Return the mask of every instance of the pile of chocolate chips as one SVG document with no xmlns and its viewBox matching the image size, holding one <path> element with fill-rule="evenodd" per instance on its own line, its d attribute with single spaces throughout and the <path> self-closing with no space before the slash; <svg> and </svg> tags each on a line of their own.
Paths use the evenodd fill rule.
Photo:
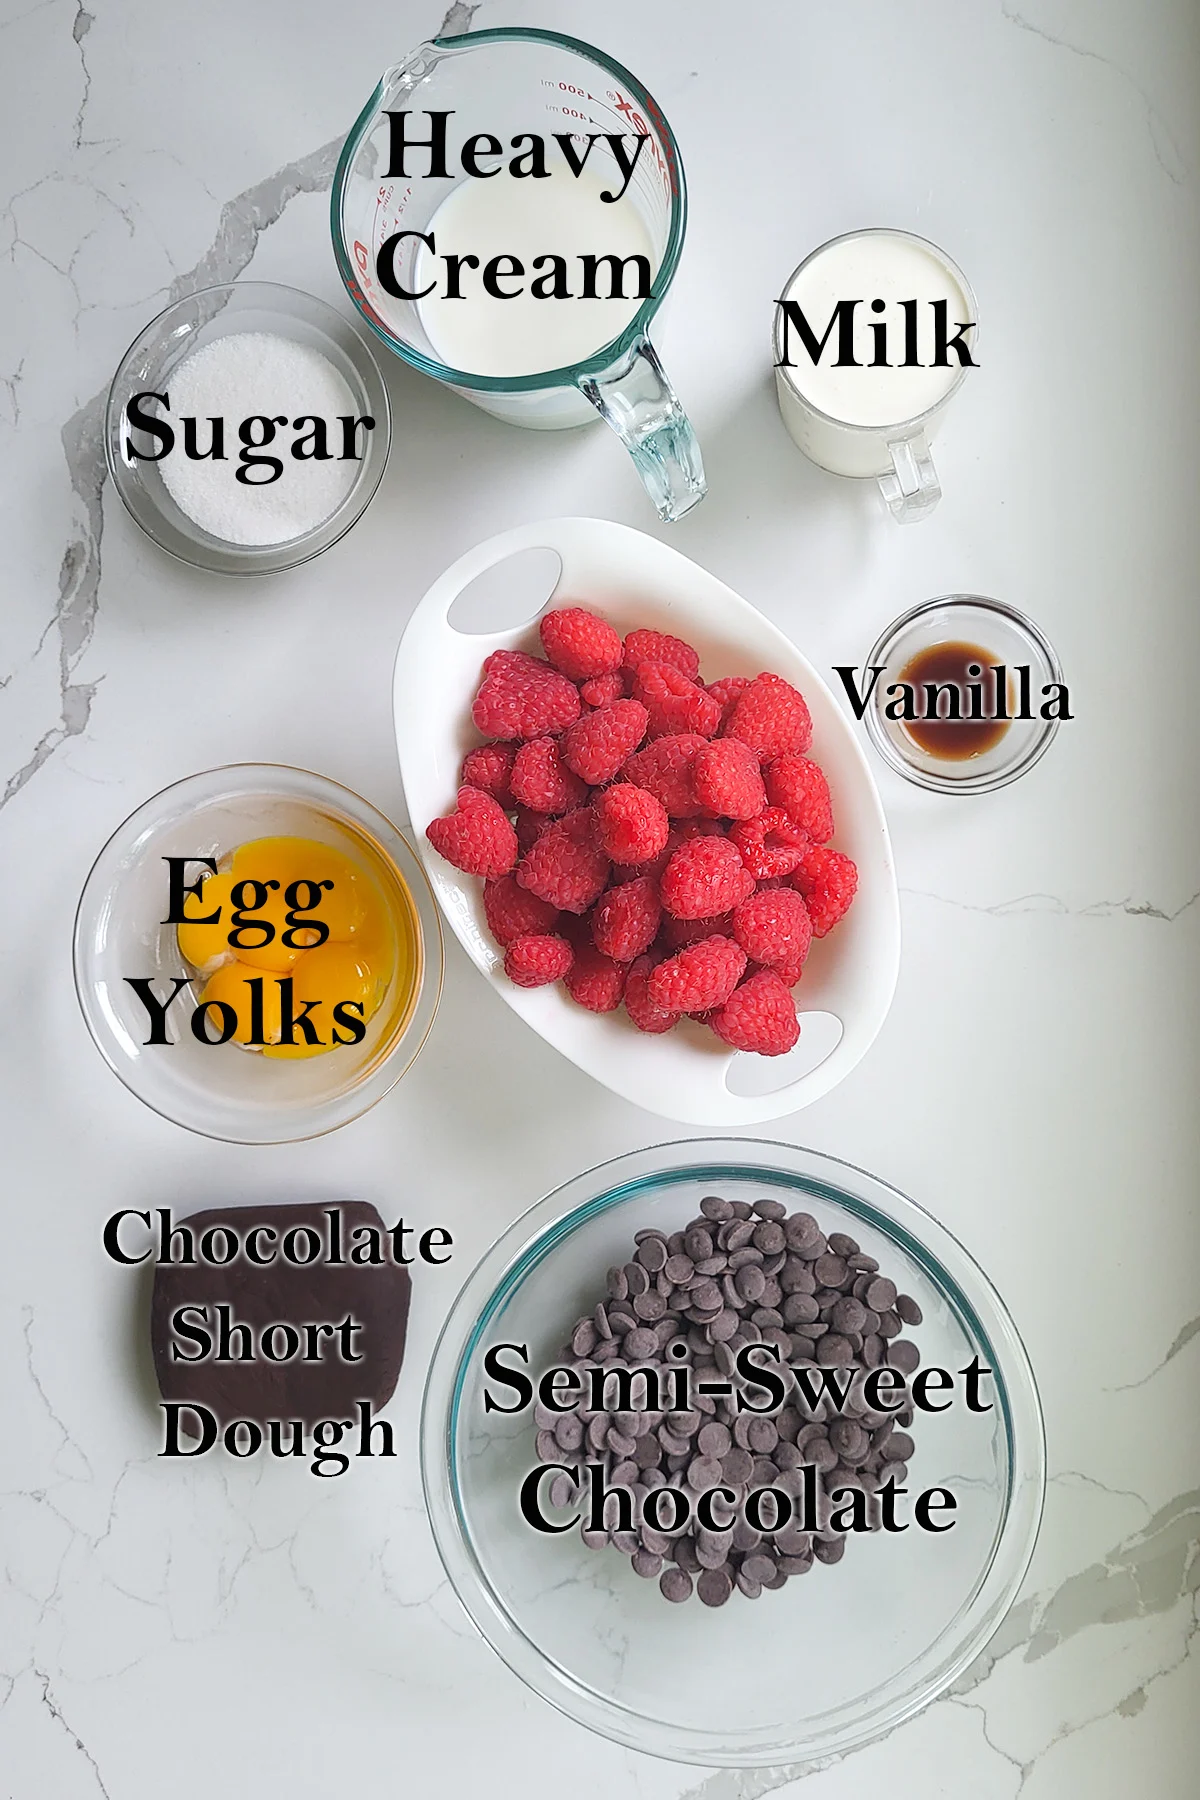
<svg viewBox="0 0 1200 1800">
<path fill-rule="evenodd" d="M 582 1372 L 597 1366 L 657 1367 L 666 1392 L 668 1370 L 689 1365 L 692 1408 L 686 1412 L 590 1410 L 587 1390 L 574 1410 L 562 1413 L 535 1407 L 539 1461 L 580 1465 L 603 1462 L 608 1485 L 632 1489 L 635 1530 L 580 1528 L 588 1548 L 615 1547 L 672 1602 L 685 1601 L 695 1589 L 703 1603 L 719 1607 L 737 1589 L 751 1599 L 845 1553 L 845 1535 L 835 1529 L 757 1531 L 740 1510 L 750 1490 L 774 1486 L 799 1499 L 804 1465 L 815 1466 L 822 1499 L 838 1488 L 859 1488 L 867 1495 L 868 1519 L 877 1526 L 870 1498 L 890 1476 L 903 1483 L 912 1451 L 912 1407 L 872 1412 L 861 1391 L 866 1373 L 884 1364 L 908 1380 L 920 1364 L 918 1348 L 900 1333 L 921 1322 L 921 1311 L 844 1232 L 825 1235 L 814 1217 L 767 1198 L 750 1204 L 711 1195 L 701 1201 L 701 1215 L 679 1232 L 638 1231 L 631 1261 L 608 1271 L 606 1297 L 576 1325 L 563 1359 Z M 775 1345 L 780 1361 L 767 1364 L 788 1379 L 787 1367 L 834 1367 L 854 1372 L 841 1414 L 824 1396 L 814 1410 L 796 1390 L 775 1413 L 738 1412 L 735 1360 L 743 1345 Z M 645 1491 L 663 1485 L 686 1488 L 692 1501 L 689 1519 L 677 1535 L 656 1531 L 639 1518 Z M 729 1528 L 713 1532 L 696 1524 L 695 1501 L 718 1483 L 733 1489 L 738 1499 Z M 549 1486 L 552 1505 L 567 1506 L 585 1489 L 561 1472 Z M 734 1392 L 721 1399 L 696 1391 L 700 1383 L 733 1377 Z"/>
</svg>

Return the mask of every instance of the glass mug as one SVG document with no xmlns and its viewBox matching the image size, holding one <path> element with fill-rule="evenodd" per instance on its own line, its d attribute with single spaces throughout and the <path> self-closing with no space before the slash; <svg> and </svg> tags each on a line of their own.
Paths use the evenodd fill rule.
<svg viewBox="0 0 1200 1800">
<path fill-rule="evenodd" d="M 810 459 L 832 473 L 859 478 L 875 477 L 888 508 L 900 523 L 926 518 L 943 495 L 928 444 L 973 364 L 947 361 L 945 378 L 929 379 L 928 364 L 864 364 L 842 384 L 846 416 L 838 416 L 827 385 L 823 385 L 824 410 L 805 389 L 805 370 L 782 302 L 806 288 L 820 292 L 824 305 L 841 283 L 852 284 L 860 306 L 862 325 L 887 309 L 880 289 L 892 289 L 887 298 L 894 307 L 906 285 L 925 289 L 913 312 L 913 348 L 917 350 L 918 309 L 936 293 L 946 302 L 947 334 L 959 337 L 974 359 L 978 338 L 978 315 L 974 294 L 963 273 L 941 249 L 912 233 L 874 228 L 835 237 L 812 252 L 791 275 L 776 306 L 773 343 L 778 403 L 788 433 Z M 897 347 L 895 319 L 887 323 L 893 339 L 875 340 L 874 356 Z M 885 366 L 898 381 L 872 380 L 871 367 Z M 871 414 L 872 404 L 886 423 L 866 422 L 852 415 Z M 783 365 L 786 348 L 794 366 Z M 829 277 L 817 266 L 827 260 Z"/>
<path fill-rule="evenodd" d="M 662 519 L 674 521 L 704 496 L 705 480 L 699 445 L 647 333 L 676 272 L 686 225 L 686 181 L 673 133 L 655 102 L 629 72 L 598 51 L 567 36 L 535 29 L 504 28 L 425 42 L 385 74 L 346 139 L 335 174 L 331 200 L 332 235 L 340 276 L 367 323 L 402 359 L 504 421 L 527 427 L 562 430 L 603 417 L 625 444 Z M 421 233 L 449 193 L 468 177 L 447 157 L 448 177 L 387 177 L 392 136 L 388 112 L 416 113 L 409 126 L 413 145 L 431 133 L 426 111 L 453 111 L 471 132 L 487 130 L 506 147 L 516 133 L 645 134 L 626 197 L 635 207 L 652 247 L 652 290 L 623 330 L 588 356 L 563 367 L 532 374 L 491 376 L 448 367 L 439 359 L 414 301 L 395 297 L 380 285 L 376 261 L 380 245 L 399 231 Z M 419 243 L 409 236 L 395 250 L 397 284 L 413 290 Z"/>
</svg>

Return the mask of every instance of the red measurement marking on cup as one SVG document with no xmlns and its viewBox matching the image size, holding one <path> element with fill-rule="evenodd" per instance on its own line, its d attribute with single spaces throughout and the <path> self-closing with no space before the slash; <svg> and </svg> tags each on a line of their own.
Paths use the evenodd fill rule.
<svg viewBox="0 0 1200 1800">
<path fill-rule="evenodd" d="M 620 90 L 614 90 L 608 94 L 618 113 L 628 119 L 637 134 L 645 137 L 650 151 L 668 190 L 673 194 L 678 191 L 673 175 L 663 156 L 656 137 L 652 134 L 650 126 L 633 104 Z M 655 131 L 666 136 L 666 123 L 659 109 L 651 103 Z"/>
<path fill-rule="evenodd" d="M 376 253 L 385 240 L 399 230 L 408 204 L 413 195 L 414 187 L 411 182 L 400 191 L 394 182 L 385 182 L 378 187 L 376 198 L 376 212 L 373 222 L 373 247 Z M 371 277 L 371 261 L 364 264 L 358 257 L 359 246 L 356 245 L 356 258 L 363 273 L 365 288 L 374 295 L 376 287 Z"/>
</svg>

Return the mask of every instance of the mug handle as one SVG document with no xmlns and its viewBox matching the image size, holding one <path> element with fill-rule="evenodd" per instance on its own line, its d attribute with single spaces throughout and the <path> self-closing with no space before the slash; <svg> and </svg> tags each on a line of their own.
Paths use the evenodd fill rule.
<svg viewBox="0 0 1200 1800">
<path fill-rule="evenodd" d="M 883 498 L 894 518 L 901 523 L 910 523 L 924 518 L 936 507 L 942 496 L 942 490 L 924 432 L 917 432 L 914 436 L 889 442 L 887 446 L 893 467 L 878 477 L 878 484 Z"/>
<path fill-rule="evenodd" d="M 685 515 L 707 492 L 700 446 L 651 342 L 642 335 L 627 354 L 603 372 L 579 378 L 579 389 L 623 441 L 661 518 L 669 523 Z"/>
</svg>

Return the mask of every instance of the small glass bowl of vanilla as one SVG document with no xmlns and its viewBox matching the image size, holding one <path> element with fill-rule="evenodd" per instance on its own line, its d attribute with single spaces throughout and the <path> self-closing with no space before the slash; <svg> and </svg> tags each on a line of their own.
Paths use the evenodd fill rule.
<svg viewBox="0 0 1200 1800">
<path fill-rule="evenodd" d="M 443 948 L 437 908 L 419 860 L 402 834 L 366 800 L 322 776 L 285 766 L 241 764 L 193 775 L 152 797 L 118 827 L 99 854 L 81 894 L 74 931 L 74 981 L 85 1020 L 99 1051 L 124 1084 L 154 1111 L 206 1136 L 237 1143 L 283 1143 L 317 1136 L 347 1123 L 373 1106 L 411 1066 L 432 1025 L 442 988 Z"/>
<path fill-rule="evenodd" d="M 1039 626 L 1015 608 L 988 596 L 952 594 L 933 598 L 907 611 L 884 631 L 866 658 L 865 680 L 871 683 L 863 714 L 869 738 L 882 759 L 909 782 L 935 792 L 960 795 L 981 794 L 1005 787 L 1030 770 L 1048 750 L 1062 718 L 1070 718 L 1069 696 L 1058 657 Z"/>
</svg>

